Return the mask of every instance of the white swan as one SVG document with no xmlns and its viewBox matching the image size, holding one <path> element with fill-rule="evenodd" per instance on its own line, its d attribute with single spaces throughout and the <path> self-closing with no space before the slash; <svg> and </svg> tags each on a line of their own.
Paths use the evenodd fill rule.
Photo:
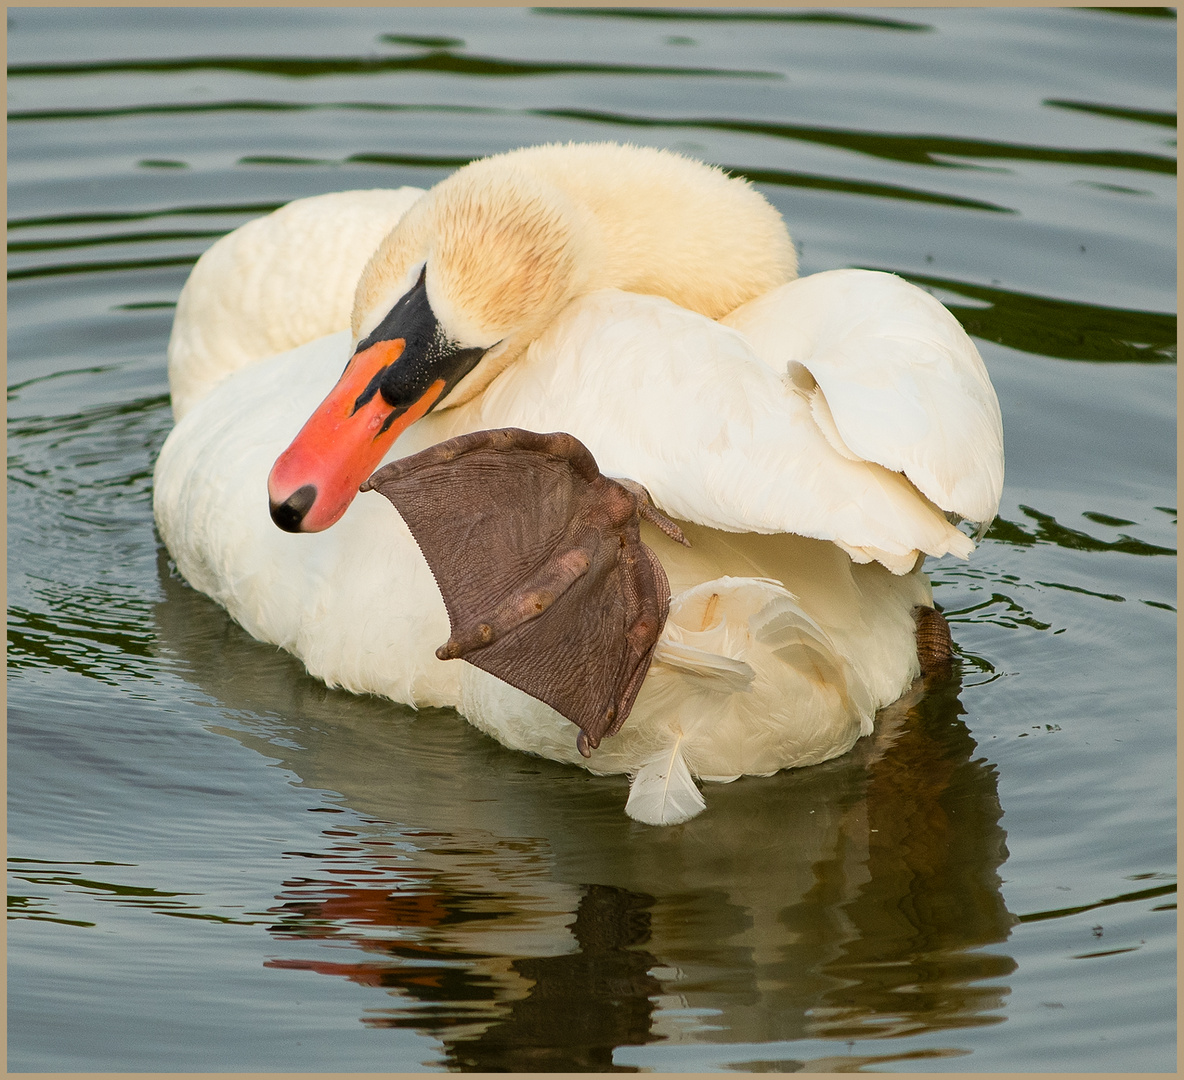
<svg viewBox="0 0 1184 1080">
<path fill-rule="evenodd" d="M 939 302 L 893 275 L 844 270 L 797 279 L 793 249 L 780 217 L 755 190 L 717 170 L 664 151 L 600 144 L 530 148 L 473 163 L 430 190 L 348 192 L 297 201 L 222 238 L 198 262 L 180 297 L 168 357 L 175 426 L 156 463 L 154 509 L 159 530 L 183 577 L 219 602 L 255 637 L 289 649 L 326 683 L 419 706 L 451 706 L 507 746 L 634 779 L 627 810 L 637 820 L 666 824 L 689 819 L 705 805 L 691 776 L 716 781 L 819 762 L 845 752 L 919 674 L 913 607 L 932 604 L 923 556 L 969 555 L 974 543 L 951 523 L 964 518 L 984 528 L 996 514 L 1003 478 L 1002 426 L 996 397 L 974 345 Z M 643 483 L 660 509 L 678 520 L 692 545 L 686 549 L 643 521 L 642 536 L 666 569 L 673 600 L 651 667 L 627 723 L 584 761 L 570 723 L 547 706 L 469 664 L 435 658 L 450 626 L 431 572 L 400 516 L 377 494 L 352 495 L 380 461 L 401 457 L 462 433 L 502 427 L 571 432 L 593 452 L 603 473 Z"/>
</svg>

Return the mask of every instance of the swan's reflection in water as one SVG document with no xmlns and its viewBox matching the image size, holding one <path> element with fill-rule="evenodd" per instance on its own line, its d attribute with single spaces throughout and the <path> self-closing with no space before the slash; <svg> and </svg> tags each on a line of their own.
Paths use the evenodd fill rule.
<svg viewBox="0 0 1184 1080">
<path fill-rule="evenodd" d="M 293 870 L 277 891 L 272 933 L 290 952 L 269 965 L 334 975 L 388 991 L 360 1019 L 369 1026 L 413 1028 L 440 1038 L 448 1065 L 470 1071 L 612 1071 L 614 1048 L 657 1041 L 762 1044 L 808 1039 L 835 1039 L 836 1055 L 809 1067 L 839 1069 L 902 1057 L 888 1042 L 882 1055 L 843 1056 L 844 1043 L 1000 1022 L 1013 959 L 980 947 L 1006 940 L 1013 921 L 1000 896 L 998 870 L 1007 855 L 994 773 L 975 753 L 953 682 L 881 713 L 875 735 L 840 760 L 770 778 L 707 786 L 708 811 L 685 825 L 662 830 L 633 823 L 623 813 L 628 784 L 504 750 L 449 711 L 419 713 L 325 689 L 287 655 L 252 641 L 210 602 L 171 578 L 161 563 L 166 600 L 157 607 L 159 646 L 230 721 L 221 730 L 294 772 L 307 787 L 340 794 L 335 806 L 321 796 L 324 844 L 316 851 L 288 853 Z M 778 1069 L 800 1067 L 779 1053 Z"/>
</svg>

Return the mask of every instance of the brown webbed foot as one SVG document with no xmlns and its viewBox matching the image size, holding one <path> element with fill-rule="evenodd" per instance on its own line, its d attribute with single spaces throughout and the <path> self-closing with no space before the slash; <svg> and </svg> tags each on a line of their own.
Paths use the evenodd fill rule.
<svg viewBox="0 0 1184 1080">
<path fill-rule="evenodd" d="M 934 608 L 919 605 L 913 608 L 913 616 L 916 623 L 917 652 L 923 678 L 941 677 L 950 674 L 954 655 L 952 639 L 949 626 L 943 615 Z"/>
<path fill-rule="evenodd" d="M 624 724 L 643 681 L 669 608 L 669 583 L 655 555 L 639 541 L 639 518 L 644 514 L 675 539 L 682 540 L 680 529 L 653 508 L 643 488 L 602 477 L 590 451 L 566 433 L 539 434 L 515 428 L 462 435 L 379 469 L 360 489 L 381 491 L 404 518 L 434 574 L 450 618 L 451 636 L 436 654 L 442 659 L 462 658 L 553 707 L 581 728 L 576 743 L 584 757 Z"/>
</svg>

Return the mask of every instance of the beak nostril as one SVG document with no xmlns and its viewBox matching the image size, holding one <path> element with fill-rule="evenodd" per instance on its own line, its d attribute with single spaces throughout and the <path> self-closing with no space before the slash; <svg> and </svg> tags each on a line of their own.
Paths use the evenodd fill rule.
<svg viewBox="0 0 1184 1080">
<path fill-rule="evenodd" d="M 316 500 L 317 490 L 313 484 L 307 484 L 298 489 L 282 502 L 269 501 L 270 514 L 273 521 L 281 530 L 293 533 L 300 532 L 303 521 Z"/>
</svg>

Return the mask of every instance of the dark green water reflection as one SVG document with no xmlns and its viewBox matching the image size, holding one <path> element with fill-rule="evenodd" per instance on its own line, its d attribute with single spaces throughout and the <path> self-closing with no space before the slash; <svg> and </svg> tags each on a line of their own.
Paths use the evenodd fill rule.
<svg viewBox="0 0 1184 1080">
<path fill-rule="evenodd" d="M 947 291 L 979 302 L 973 306 L 947 303 L 967 331 L 975 337 L 1029 353 L 1066 359 L 1105 362 L 1175 363 L 1176 357 L 1176 316 L 1154 312 L 1122 310 L 1011 292 L 995 287 L 985 287 L 907 271 L 902 275 L 917 284 Z"/>
</svg>

